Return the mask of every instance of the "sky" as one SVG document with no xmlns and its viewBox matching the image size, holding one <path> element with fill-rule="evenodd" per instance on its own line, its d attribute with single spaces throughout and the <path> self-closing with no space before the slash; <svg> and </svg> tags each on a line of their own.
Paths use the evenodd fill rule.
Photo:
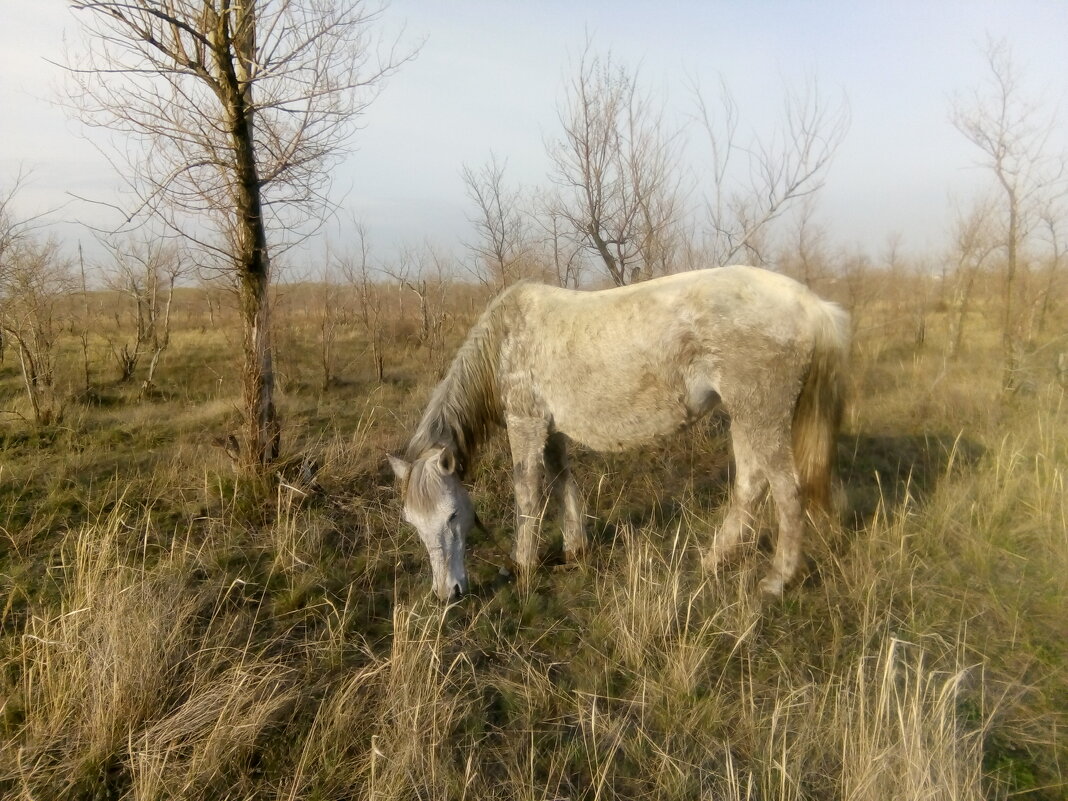
<svg viewBox="0 0 1068 801">
<path fill-rule="evenodd" d="M 828 102 L 848 101 L 852 122 L 818 199 L 816 216 L 834 243 L 877 253 L 896 235 L 908 252 L 933 253 L 945 246 L 954 198 L 965 199 L 989 178 L 976 164 L 980 154 L 948 123 L 952 97 L 979 87 L 989 77 L 982 52 L 988 36 L 1007 40 L 1029 95 L 1068 115 L 1068 2 L 953 0 L 747 1 L 519 0 L 393 0 L 379 20 L 382 33 L 419 47 L 418 56 L 394 75 L 364 117 L 350 154 L 335 172 L 335 187 L 343 212 L 324 228 L 323 237 L 344 247 L 351 236 L 351 218 L 361 219 L 376 252 L 429 243 L 449 252 L 473 238 L 472 210 L 460 174 L 464 164 L 479 168 L 494 154 L 507 162 L 506 179 L 528 190 L 549 184 L 546 142 L 557 136 L 563 86 L 589 36 L 597 51 L 611 50 L 614 60 L 638 71 L 649 92 L 664 104 L 667 119 L 681 124 L 694 114 L 691 86 L 714 87 L 722 77 L 738 104 L 743 129 L 766 136 L 781 118 L 784 87 L 801 87 L 806 77 L 815 75 Z M 65 75 L 49 61 L 63 61 L 63 43 L 77 34 L 77 20 L 60 0 L 0 0 L 0 190 L 21 170 L 29 174 L 15 206 L 20 216 L 44 213 L 43 226 L 66 242 L 93 238 L 80 223 L 100 221 L 100 211 L 75 196 L 113 200 L 114 172 L 85 137 L 85 131 L 56 104 Z M 709 185 L 698 130 L 690 124 L 687 177 L 698 192 Z M 1053 142 L 1068 149 L 1064 126 Z"/>
</svg>

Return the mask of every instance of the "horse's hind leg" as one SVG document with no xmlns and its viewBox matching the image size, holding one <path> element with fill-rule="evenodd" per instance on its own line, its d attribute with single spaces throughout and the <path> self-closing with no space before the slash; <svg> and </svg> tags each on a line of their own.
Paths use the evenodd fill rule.
<svg viewBox="0 0 1068 801">
<path fill-rule="evenodd" d="M 753 522 L 757 506 L 766 491 L 767 483 L 759 455 L 753 448 L 752 440 L 742 424 L 734 424 L 731 432 L 735 464 L 735 478 L 732 490 L 732 500 L 727 514 L 702 562 L 705 569 L 714 570 L 739 546 L 754 537 Z"/>
<path fill-rule="evenodd" d="M 558 505 L 563 533 L 565 560 L 570 562 L 582 558 L 588 546 L 588 542 L 585 527 L 585 507 L 584 500 L 569 468 L 566 437 L 558 432 L 548 436 L 545 448 L 545 458 L 552 499 Z"/>
<path fill-rule="evenodd" d="M 777 451 L 769 462 L 768 476 L 778 516 L 778 536 L 770 570 L 766 577 L 760 581 L 759 590 L 766 595 L 777 597 L 781 595 L 785 586 L 794 575 L 801 560 L 801 544 L 804 526 L 804 519 L 799 487 L 794 470 L 792 455 L 788 447 Z"/>
<path fill-rule="evenodd" d="M 539 533 L 545 503 L 544 490 L 546 441 L 548 434 L 548 426 L 544 420 L 509 416 L 507 420 L 507 430 L 513 462 L 513 473 L 517 515 L 516 533 L 513 547 L 512 558 L 522 579 L 531 573 L 537 564 Z"/>
</svg>

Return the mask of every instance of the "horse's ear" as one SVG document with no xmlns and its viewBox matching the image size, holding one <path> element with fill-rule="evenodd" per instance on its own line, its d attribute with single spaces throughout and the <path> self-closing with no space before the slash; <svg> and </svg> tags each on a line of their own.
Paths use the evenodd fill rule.
<svg viewBox="0 0 1068 801">
<path fill-rule="evenodd" d="M 441 452 L 438 458 L 439 467 L 443 475 L 448 475 L 455 472 L 457 465 L 457 461 L 455 456 L 449 448 L 444 448 Z"/>
<path fill-rule="evenodd" d="M 409 475 L 411 467 L 410 463 L 399 457 L 387 454 L 388 461 L 397 479 L 401 481 L 406 481 Z"/>
</svg>

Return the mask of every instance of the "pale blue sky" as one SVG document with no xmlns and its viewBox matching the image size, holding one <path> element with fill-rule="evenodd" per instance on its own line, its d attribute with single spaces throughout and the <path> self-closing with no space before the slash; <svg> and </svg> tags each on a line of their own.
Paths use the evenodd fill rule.
<svg viewBox="0 0 1068 801">
<path fill-rule="evenodd" d="M 552 2 L 394 0 L 382 19 L 387 32 L 405 26 L 408 42 L 425 40 L 418 58 L 396 75 L 367 114 L 353 154 L 337 172 L 337 188 L 348 193 L 343 206 L 363 218 L 378 249 L 427 240 L 447 249 L 470 237 L 469 207 L 459 175 L 463 163 L 480 166 L 492 152 L 508 160 L 508 176 L 527 187 L 548 181 L 544 141 L 556 134 L 558 101 L 569 62 L 580 52 L 588 32 L 599 49 L 611 48 L 617 61 L 640 67 L 645 81 L 678 120 L 693 110 L 687 85 L 693 77 L 711 88 L 722 73 L 740 107 L 743 125 L 765 131 L 779 113 L 783 82 L 798 84 L 806 74 L 815 74 L 828 97 L 848 96 L 853 122 L 819 201 L 818 216 L 837 244 L 862 246 L 877 254 L 891 232 L 900 232 L 908 249 L 930 252 L 942 245 L 948 227 L 950 194 L 966 194 L 982 175 L 971 167 L 977 155 L 947 121 L 950 96 L 978 85 L 985 77 L 981 47 L 987 35 L 1006 38 L 1033 94 L 1068 113 L 1068 2 L 911 2 L 638 2 L 579 0 Z M 80 128 L 49 102 L 62 75 L 44 59 L 61 60 L 63 33 L 75 29 L 62 0 L 0 0 L 0 185 L 7 185 L 21 164 L 33 172 L 19 208 L 29 213 L 63 204 L 66 191 L 108 198 L 111 171 L 80 137 Z M 58 221 L 94 218 L 94 211 L 74 201 L 52 216 L 61 237 L 76 237 L 76 228 Z M 699 158 L 688 169 L 698 187 L 704 178 Z M 329 236 L 343 240 L 346 234 L 334 224 Z M 693 153 L 701 153 L 695 130 Z M 1068 145 L 1062 129 L 1057 144 Z"/>
</svg>

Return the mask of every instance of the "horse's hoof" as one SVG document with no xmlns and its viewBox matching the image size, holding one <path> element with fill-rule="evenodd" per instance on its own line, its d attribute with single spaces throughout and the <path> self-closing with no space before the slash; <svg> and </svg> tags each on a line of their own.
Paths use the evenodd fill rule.
<svg viewBox="0 0 1068 801">
<path fill-rule="evenodd" d="M 758 583 L 758 591 L 766 600 L 780 600 L 783 596 L 785 583 L 781 577 L 777 577 L 767 576 Z"/>
</svg>

